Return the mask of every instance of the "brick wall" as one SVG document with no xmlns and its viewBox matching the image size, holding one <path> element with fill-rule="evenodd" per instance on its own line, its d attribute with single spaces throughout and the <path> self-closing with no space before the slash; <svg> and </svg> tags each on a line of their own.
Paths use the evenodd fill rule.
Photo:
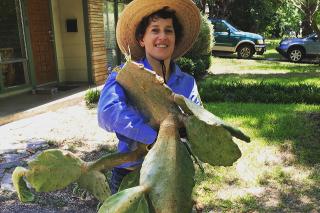
<svg viewBox="0 0 320 213">
<path fill-rule="evenodd" d="M 103 0 L 88 0 L 89 31 L 91 47 L 92 69 L 92 73 L 94 82 L 98 85 L 103 84 L 105 81 L 107 76 L 107 72 L 106 68 L 107 60 L 105 45 L 104 31 L 103 14 Z"/>
</svg>

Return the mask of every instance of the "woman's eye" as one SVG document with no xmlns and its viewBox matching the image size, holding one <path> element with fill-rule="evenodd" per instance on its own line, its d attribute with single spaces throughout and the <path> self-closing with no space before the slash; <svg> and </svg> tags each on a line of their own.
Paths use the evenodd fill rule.
<svg viewBox="0 0 320 213">
<path fill-rule="evenodd" d="M 169 34 L 175 33 L 174 32 L 174 30 L 172 29 L 166 29 L 165 32 Z"/>
<path fill-rule="evenodd" d="M 159 29 L 155 28 L 151 29 L 151 32 L 156 33 L 160 32 L 159 31 Z"/>
</svg>

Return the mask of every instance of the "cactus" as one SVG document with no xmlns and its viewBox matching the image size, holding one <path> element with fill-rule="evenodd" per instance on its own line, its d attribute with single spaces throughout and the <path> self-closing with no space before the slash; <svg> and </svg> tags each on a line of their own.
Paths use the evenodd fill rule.
<svg viewBox="0 0 320 213">
<path fill-rule="evenodd" d="M 93 162 L 85 162 L 70 153 L 59 150 L 49 150 L 45 151 L 29 164 L 30 169 L 25 169 L 21 167 L 17 167 L 13 174 L 13 180 L 19 199 L 23 202 L 29 202 L 33 200 L 33 195 L 26 186 L 23 177 L 38 191 L 51 191 L 64 188 L 72 182 L 76 182 L 95 196 L 103 204 L 99 210 L 100 213 L 107 212 L 190 212 L 192 207 L 191 195 L 194 184 L 194 168 L 190 154 L 195 154 L 201 161 L 216 166 L 231 166 L 241 155 L 239 148 L 233 141 L 233 136 L 249 143 L 249 138 L 238 129 L 226 123 L 200 106 L 179 95 L 173 93 L 169 87 L 163 83 L 163 79 L 150 70 L 146 70 L 141 64 L 128 60 L 124 66 L 118 70 L 117 80 L 125 90 L 130 100 L 145 116 L 150 118 L 149 124 L 154 128 L 159 130 L 158 138 L 149 152 L 144 144 L 139 144 L 136 150 L 129 153 L 119 153 L 107 155 Z M 110 169 L 117 165 L 139 159 L 145 156 L 140 172 L 130 175 L 124 179 L 120 192 L 110 196 L 110 192 L 104 176 L 100 171 Z M 179 127 L 185 127 L 192 151 L 181 142 L 178 131 Z"/>
<path fill-rule="evenodd" d="M 28 162 L 29 170 L 21 167 L 16 167 L 12 175 L 13 183 L 18 195 L 18 198 L 23 202 L 31 202 L 34 200 L 34 196 L 27 187 L 25 182 L 24 177 L 37 192 L 47 192 L 62 189 L 74 182 L 76 182 L 82 187 L 93 194 L 101 203 L 111 194 L 105 179 L 104 174 L 99 171 L 110 169 L 117 165 L 127 162 L 137 160 L 144 156 L 146 153 L 145 145 L 141 144 L 135 151 L 128 153 L 118 153 L 106 155 L 96 161 L 90 162 L 86 162 L 77 157 L 70 152 L 54 149 L 44 151 L 33 160 Z"/>
</svg>

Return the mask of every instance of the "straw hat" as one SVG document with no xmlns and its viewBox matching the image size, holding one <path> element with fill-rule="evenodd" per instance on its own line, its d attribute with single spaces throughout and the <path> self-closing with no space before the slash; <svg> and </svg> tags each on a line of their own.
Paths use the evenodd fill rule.
<svg viewBox="0 0 320 213">
<path fill-rule="evenodd" d="M 128 47 L 129 47 L 132 58 L 136 60 L 140 59 L 145 56 L 145 50 L 139 44 L 135 37 L 135 32 L 139 24 L 143 18 L 165 7 L 175 10 L 177 18 L 182 26 L 183 30 L 181 40 L 177 43 L 174 51 L 172 57 L 174 59 L 179 57 L 186 53 L 192 46 L 196 39 L 199 33 L 200 29 L 200 14 L 198 9 L 194 3 L 190 0 L 134 0 L 126 6 L 121 15 L 118 21 L 116 30 L 116 34 L 117 42 L 122 53 L 129 53 Z"/>
</svg>

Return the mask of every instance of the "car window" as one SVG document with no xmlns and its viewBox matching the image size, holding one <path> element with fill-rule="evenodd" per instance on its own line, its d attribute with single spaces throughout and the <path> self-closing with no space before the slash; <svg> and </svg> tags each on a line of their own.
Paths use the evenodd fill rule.
<svg viewBox="0 0 320 213">
<path fill-rule="evenodd" d="M 227 28 L 225 24 L 221 22 L 217 22 L 214 24 L 214 28 L 215 32 L 227 32 Z"/>
</svg>

